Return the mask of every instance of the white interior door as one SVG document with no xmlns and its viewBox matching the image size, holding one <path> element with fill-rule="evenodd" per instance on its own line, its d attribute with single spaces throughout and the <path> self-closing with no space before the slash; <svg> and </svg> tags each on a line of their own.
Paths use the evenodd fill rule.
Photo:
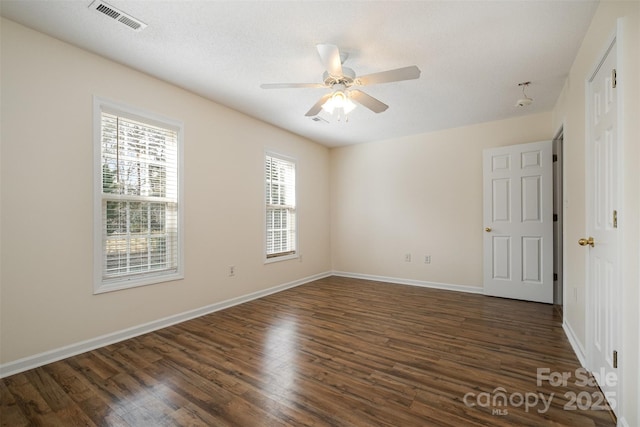
<svg viewBox="0 0 640 427">
<path fill-rule="evenodd" d="M 587 320 L 588 324 L 587 341 L 589 369 L 596 374 L 596 379 L 613 407 L 618 398 L 620 376 L 616 369 L 617 359 L 620 266 L 619 262 L 618 195 L 619 184 L 618 173 L 617 102 L 615 84 L 616 55 L 614 42 L 608 51 L 598 69 L 588 83 L 588 115 L 587 162 L 587 236 L 579 242 L 588 251 L 587 294 Z"/>
<path fill-rule="evenodd" d="M 484 204 L 484 293 L 488 295 L 548 303 L 553 303 L 553 196 L 552 141 L 538 142 L 484 150 L 483 154 L 484 188 L 483 192 Z"/>
</svg>

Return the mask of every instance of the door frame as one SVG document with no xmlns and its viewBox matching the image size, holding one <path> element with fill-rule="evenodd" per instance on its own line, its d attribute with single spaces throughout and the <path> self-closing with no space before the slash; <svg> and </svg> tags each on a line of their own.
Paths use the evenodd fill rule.
<svg viewBox="0 0 640 427">
<path fill-rule="evenodd" d="M 585 77 L 584 83 L 585 103 L 585 140 L 585 224 L 590 224 L 594 213 L 591 208 L 594 196 L 589 192 L 590 183 L 588 178 L 589 168 L 592 162 L 591 152 L 587 148 L 592 136 L 589 123 L 592 104 L 589 94 L 589 86 L 605 59 L 610 50 L 615 49 L 617 74 L 621 74 L 620 61 L 622 57 L 621 46 L 621 31 L 620 22 L 617 21 L 614 30 L 605 41 L 604 46 L 600 51 L 596 60 Z M 618 95 L 616 99 L 617 116 L 616 121 L 617 132 L 616 136 L 617 158 L 617 177 L 618 205 L 621 216 L 618 226 L 618 232 L 620 236 L 624 236 L 624 200 L 623 196 L 624 158 L 622 131 L 623 127 L 623 79 L 617 79 L 616 87 Z M 593 373 L 594 356 L 592 352 L 594 336 L 595 313 L 591 309 L 593 292 L 589 262 L 589 251 L 584 254 L 586 270 L 585 281 L 585 356 L 586 368 Z M 623 257 L 619 256 L 618 263 L 618 281 L 619 291 L 614 302 L 616 321 L 618 328 L 617 341 L 615 345 L 620 352 L 623 346 L 622 340 L 625 335 L 624 326 L 622 322 L 623 297 L 622 293 L 623 289 L 624 266 Z M 624 403 L 622 398 L 624 377 L 623 371 L 624 365 L 623 356 L 617 368 L 617 390 L 615 414 L 619 417 L 624 412 L 622 407 Z M 623 255 L 623 238 L 617 238 L 618 254 Z"/>
<path fill-rule="evenodd" d="M 565 189 L 564 166 L 564 124 L 563 122 L 552 140 L 554 157 L 553 168 L 553 199 L 554 215 L 557 215 L 557 221 L 554 221 L 554 274 L 557 274 L 557 280 L 554 281 L 554 305 L 558 305 L 562 307 L 563 319 L 564 317 L 565 301 L 568 294 L 564 288 L 565 264 L 564 266 L 565 252 L 564 226 L 565 210 L 565 204 L 564 199 Z"/>
</svg>

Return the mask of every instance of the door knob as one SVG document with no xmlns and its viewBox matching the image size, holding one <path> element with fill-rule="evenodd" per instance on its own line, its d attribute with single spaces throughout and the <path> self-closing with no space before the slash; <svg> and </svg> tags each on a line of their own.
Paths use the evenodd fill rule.
<svg viewBox="0 0 640 427">
<path fill-rule="evenodd" d="M 492 231 L 491 227 L 486 227 L 485 230 L 485 232 L 490 232 Z"/>
<path fill-rule="evenodd" d="M 594 247 L 595 242 L 594 241 L 593 237 L 589 237 L 587 240 L 587 238 L 583 238 L 579 239 L 578 244 L 581 246 L 585 246 L 590 245 L 588 246 Z"/>
</svg>

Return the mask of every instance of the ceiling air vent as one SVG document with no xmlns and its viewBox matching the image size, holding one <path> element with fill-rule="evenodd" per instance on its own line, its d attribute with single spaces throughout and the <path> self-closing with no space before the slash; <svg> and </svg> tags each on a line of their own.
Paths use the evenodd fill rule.
<svg viewBox="0 0 640 427">
<path fill-rule="evenodd" d="M 148 25 L 141 21 L 104 2 L 100 0 L 95 0 L 89 7 L 89 8 L 97 11 L 123 24 L 136 31 L 140 31 Z"/>
</svg>

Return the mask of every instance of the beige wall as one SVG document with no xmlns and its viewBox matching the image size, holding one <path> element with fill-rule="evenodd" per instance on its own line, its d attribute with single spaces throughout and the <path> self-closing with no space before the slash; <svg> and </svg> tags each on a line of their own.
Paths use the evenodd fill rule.
<svg viewBox="0 0 640 427">
<path fill-rule="evenodd" d="M 2 96 L 1 231 L 2 235 L 1 274 L 1 364 L 226 300 L 330 271 L 329 222 L 329 150 L 320 145 L 248 117 L 183 90 L 8 21 L 2 19 L 1 48 Z M 185 128 L 184 170 L 185 248 L 185 280 L 96 295 L 92 295 L 92 100 L 93 94 L 183 121 Z M 263 265 L 263 158 L 265 147 L 295 157 L 298 162 L 299 247 L 304 259 Z M 236 277 L 226 277 L 229 264 L 237 267 Z"/>
<path fill-rule="evenodd" d="M 623 271 L 621 300 L 623 305 L 621 313 L 621 333 L 620 363 L 624 378 L 622 377 L 623 397 L 621 418 L 630 426 L 640 425 L 638 410 L 640 374 L 638 332 L 640 328 L 638 313 L 640 277 L 640 115 L 640 1 L 602 1 L 597 11 L 573 65 L 562 94 L 553 113 L 553 127 L 558 130 L 564 124 L 565 186 L 565 216 L 570 219 L 565 222 L 565 296 L 565 320 L 582 346 L 586 347 L 586 256 L 584 248 L 579 247 L 575 242 L 586 234 L 585 142 L 586 138 L 585 103 L 586 82 L 590 77 L 619 25 L 621 38 L 618 42 L 618 95 L 622 102 L 621 116 L 623 125 L 619 132 L 623 153 L 623 192 L 620 205 L 620 223 L 623 249 L 621 260 Z M 579 298 L 570 298 L 575 290 Z"/>
<path fill-rule="evenodd" d="M 482 150 L 487 148 L 552 139 L 550 112 L 512 119 L 498 121 L 391 140 L 345 147 L 331 150 L 331 185 L 332 257 L 334 270 L 351 273 L 445 284 L 482 287 L 482 250 L 483 234 L 482 211 Z M 405 262 L 404 256 L 408 253 L 412 254 L 412 263 Z M 431 255 L 431 264 L 424 264 L 424 255 Z"/>
</svg>

